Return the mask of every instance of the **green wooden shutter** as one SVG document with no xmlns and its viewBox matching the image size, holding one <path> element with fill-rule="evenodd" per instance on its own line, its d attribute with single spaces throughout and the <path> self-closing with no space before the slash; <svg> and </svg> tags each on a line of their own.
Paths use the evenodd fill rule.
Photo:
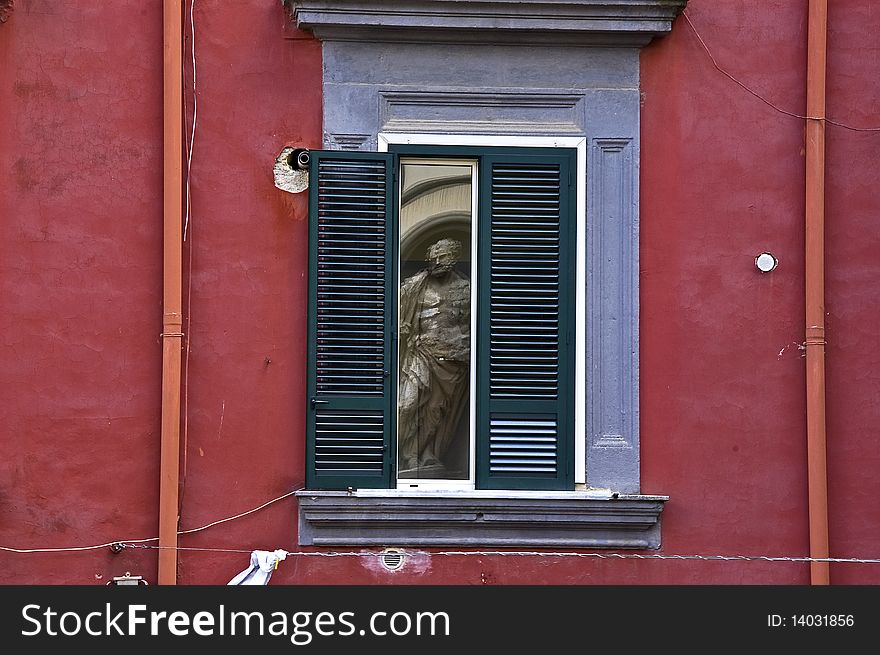
<svg viewBox="0 0 880 655">
<path fill-rule="evenodd" d="M 391 395 L 389 387 L 391 322 L 393 297 L 389 283 L 392 227 L 392 155 L 327 151 L 312 151 L 310 169 L 309 321 L 307 383 L 307 489 L 381 488 L 391 486 Z"/>
<path fill-rule="evenodd" d="M 573 447 L 574 333 L 575 195 L 571 180 L 575 167 L 573 154 L 549 156 L 495 155 L 483 157 L 481 170 L 479 320 L 477 483 L 481 489 L 573 489 Z"/>
</svg>

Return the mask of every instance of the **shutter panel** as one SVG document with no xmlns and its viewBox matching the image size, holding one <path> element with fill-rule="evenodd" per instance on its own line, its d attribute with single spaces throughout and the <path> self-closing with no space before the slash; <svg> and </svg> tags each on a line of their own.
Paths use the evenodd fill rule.
<svg viewBox="0 0 880 655">
<path fill-rule="evenodd" d="M 573 489 L 573 427 L 574 351 L 573 340 L 575 212 L 574 191 L 569 181 L 574 169 L 574 155 L 550 156 L 488 156 L 483 158 L 480 231 L 481 264 L 479 306 L 480 324 L 478 450 L 478 487 L 494 489 Z"/>
<path fill-rule="evenodd" d="M 379 153 L 357 153 L 334 151 L 312 151 L 310 169 L 309 321 L 307 383 L 307 489 L 336 489 L 391 486 L 391 415 L 389 382 L 392 303 L 390 276 L 392 197 L 392 156 Z"/>
</svg>

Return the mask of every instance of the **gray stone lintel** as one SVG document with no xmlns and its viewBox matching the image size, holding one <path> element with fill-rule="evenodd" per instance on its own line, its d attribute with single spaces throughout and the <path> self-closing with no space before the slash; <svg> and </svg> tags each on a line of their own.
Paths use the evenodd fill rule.
<svg viewBox="0 0 880 655">
<path fill-rule="evenodd" d="M 654 37 L 670 32 L 672 22 L 685 6 L 687 0 L 429 0 L 283 0 L 299 28 L 310 30 L 321 40 L 438 42 L 455 43 L 487 43 L 593 45 L 644 45 Z"/>
<path fill-rule="evenodd" d="M 327 491 L 297 491 L 299 506 L 299 544 L 306 546 L 438 546 L 559 547 L 634 549 L 656 549 L 660 547 L 660 516 L 667 496 L 621 495 L 605 492 L 402 492 L 393 490 Z"/>
</svg>

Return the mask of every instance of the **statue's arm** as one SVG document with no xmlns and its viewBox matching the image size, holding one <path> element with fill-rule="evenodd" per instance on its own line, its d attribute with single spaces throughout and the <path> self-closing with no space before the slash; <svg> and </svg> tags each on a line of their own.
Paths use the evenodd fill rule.
<svg viewBox="0 0 880 655">
<path fill-rule="evenodd" d="M 418 325 L 412 325 L 418 315 L 417 305 L 420 301 L 418 295 L 418 291 L 427 275 L 425 270 L 406 278 L 401 286 L 399 298 L 399 342 L 402 354 L 414 346 L 414 341 L 418 336 Z"/>
</svg>

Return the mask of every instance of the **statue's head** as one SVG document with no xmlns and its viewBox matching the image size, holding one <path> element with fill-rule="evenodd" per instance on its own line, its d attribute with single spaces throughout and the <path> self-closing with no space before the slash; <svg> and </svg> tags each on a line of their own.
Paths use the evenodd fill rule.
<svg viewBox="0 0 880 655">
<path fill-rule="evenodd" d="M 448 238 L 443 238 L 431 245 L 427 250 L 426 256 L 429 272 L 439 275 L 449 272 L 457 262 L 461 248 L 461 242 Z"/>
</svg>

